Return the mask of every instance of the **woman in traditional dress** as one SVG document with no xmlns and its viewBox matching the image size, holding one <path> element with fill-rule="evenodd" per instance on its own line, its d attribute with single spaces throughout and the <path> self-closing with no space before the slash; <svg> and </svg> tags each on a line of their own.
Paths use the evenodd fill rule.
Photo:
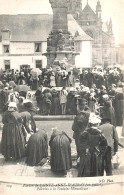
<svg viewBox="0 0 124 195">
<path fill-rule="evenodd" d="M 34 119 L 34 115 L 38 114 L 37 113 L 37 111 L 32 102 L 33 101 L 31 101 L 27 99 L 26 99 L 23 101 L 25 109 L 24 112 L 26 111 L 30 113 L 31 115 L 31 122 L 33 129 L 32 129 L 35 133 L 36 131 L 36 124 Z"/>
<path fill-rule="evenodd" d="M 39 130 L 39 131 L 30 136 L 28 143 L 27 144 L 27 152 L 26 150 L 27 158 L 26 163 L 31 166 L 41 165 L 45 162 L 46 162 L 48 154 L 48 148 L 47 139 L 47 135 L 44 130 Z"/>
<path fill-rule="evenodd" d="M 49 115 L 51 110 L 51 105 L 52 101 L 51 103 L 52 99 L 52 93 L 50 89 L 48 88 L 44 90 L 43 94 L 44 96 L 43 95 L 42 109 L 42 114 L 45 115 Z"/>
<path fill-rule="evenodd" d="M 36 132 L 36 125 L 34 120 L 30 113 L 27 111 L 23 111 L 25 112 L 20 112 L 20 114 L 22 118 L 23 128 L 23 132 L 25 140 L 27 141 L 28 138 L 29 140 L 29 136 Z"/>
<path fill-rule="evenodd" d="M 56 87 L 55 77 L 55 73 L 53 71 L 52 74 L 50 76 L 50 87 Z"/>
<path fill-rule="evenodd" d="M 67 135 L 65 132 L 57 130 L 58 129 L 54 129 L 49 142 L 51 154 L 50 162 L 51 168 L 52 171 L 57 172 L 63 172 L 65 174 L 68 172 L 66 171 L 72 168 L 71 152 L 71 148 L 70 146 L 71 140 Z"/>
<path fill-rule="evenodd" d="M 60 106 L 59 93 L 56 89 L 53 89 L 52 92 L 52 103 L 51 114 L 55 115 L 59 115 L 60 113 Z"/>
<path fill-rule="evenodd" d="M 68 93 L 65 87 L 64 86 L 60 92 L 60 101 L 61 107 L 62 115 L 66 114 L 66 110 L 67 98 Z"/>
<path fill-rule="evenodd" d="M 91 116 L 93 117 L 89 119 L 90 127 L 88 128 L 83 132 L 82 133 L 79 139 L 79 151 L 80 161 L 78 171 L 78 177 L 89 177 L 98 176 L 102 176 L 102 163 L 103 155 L 106 149 L 107 143 L 106 139 L 105 138 L 102 134 L 100 130 L 98 128 L 98 124 L 102 121 L 96 117 Z"/>
<path fill-rule="evenodd" d="M 17 110 L 16 103 L 14 102 L 10 102 L 8 106 L 8 110 L 4 112 L 2 121 L 4 125 L 3 128 L 2 136 L 1 147 L 1 152 L 8 161 L 11 158 L 18 159 L 25 156 L 25 141 L 23 133 L 22 124 L 22 120 L 20 114 L 15 110 Z"/>
</svg>

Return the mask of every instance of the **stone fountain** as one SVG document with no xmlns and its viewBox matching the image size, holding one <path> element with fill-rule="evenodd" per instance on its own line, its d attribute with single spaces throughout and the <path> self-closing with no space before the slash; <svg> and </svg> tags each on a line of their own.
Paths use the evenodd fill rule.
<svg viewBox="0 0 124 195">
<path fill-rule="evenodd" d="M 75 64 L 75 57 L 78 53 L 75 52 L 74 45 L 74 38 L 71 33 L 71 32 L 68 31 L 68 23 L 67 19 L 68 5 L 68 0 L 49 0 L 50 3 L 53 11 L 53 26 L 52 30 L 47 39 L 47 52 L 44 54 L 47 58 L 47 66 L 48 68 L 51 67 L 54 69 L 55 69 L 59 66 L 67 69 L 68 71 L 71 67 L 73 68 Z"/>
</svg>

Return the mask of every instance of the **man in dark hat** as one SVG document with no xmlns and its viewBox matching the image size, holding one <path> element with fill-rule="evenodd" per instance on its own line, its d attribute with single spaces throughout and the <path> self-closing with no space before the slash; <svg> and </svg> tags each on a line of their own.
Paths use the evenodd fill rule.
<svg viewBox="0 0 124 195">
<path fill-rule="evenodd" d="M 89 120 L 90 112 L 89 108 L 88 107 L 87 105 L 86 107 L 86 100 L 84 99 L 79 99 L 78 102 L 78 113 L 75 118 L 72 126 L 72 130 L 74 131 L 73 136 L 73 137 L 75 140 L 76 147 L 77 151 L 77 159 L 79 156 L 79 138 L 82 132 L 87 128 Z"/>
<path fill-rule="evenodd" d="M 113 155 L 115 155 L 118 150 L 118 136 L 115 126 L 114 127 L 111 123 L 110 125 L 111 121 L 111 118 L 110 118 L 106 116 L 104 116 L 104 118 L 102 120 L 102 124 L 103 125 L 99 126 L 99 128 L 102 132 L 107 141 L 108 146 L 107 147 L 103 158 L 102 173 L 103 176 L 104 172 L 105 169 L 106 173 L 107 176 L 112 175 L 112 165 L 111 160 Z"/>
</svg>

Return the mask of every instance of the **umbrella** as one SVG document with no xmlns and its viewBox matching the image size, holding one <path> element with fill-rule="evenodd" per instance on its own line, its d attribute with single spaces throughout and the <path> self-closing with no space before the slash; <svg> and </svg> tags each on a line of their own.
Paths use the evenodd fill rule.
<svg viewBox="0 0 124 195">
<path fill-rule="evenodd" d="M 32 76 L 33 74 L 37 74 L 38 77 L 42 72 L 39 68 L 33 68 L 31 71 Z"/>
<path fill-rule="evenodd" d="M 21 92 L 21 91 L 26 92 L 30 90 L 30 87 L 26 85 L 17 85 L 14 89 L 14 91 Z"/>
</svg>

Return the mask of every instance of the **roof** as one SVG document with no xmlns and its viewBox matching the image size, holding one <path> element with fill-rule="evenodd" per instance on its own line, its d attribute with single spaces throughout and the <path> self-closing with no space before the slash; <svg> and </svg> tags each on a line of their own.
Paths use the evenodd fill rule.
<svg viewBox="0 0 124 195">
<path fill-rule="evenodd" d="M 10 41 L 17 42 L 35 42 L 40 41 L 38 42 L 46 41 L 50 32 L 52 29 L 53 19 L 53 15 L 47 14 L 20 14 L 16 15 L 0 15 L 0 42 L 1 40 L 1 30 L 5 29 L 9 29 L 11 32 L 11 36 Z M 68 29 L 72 34 L 74 36 L 77 30 L 84 40 L 91 40 L 91 39 L 81 28 L 75 20 L 72 15 L 68 14 Z"/>
<path fill-rule="evenodd" d="M 95 13 L 89 5 L 88 2 L 87 4 L 82 11 L 82 13 L 83 13 L 87 12 L 92 14 L 92 15 L 96 16 L 96 14 Z"/>
<path fill-rule="evenodd" d="M 88 41 L 89 39 L 89 38 L 86 37 L 88 36 L 80 35 L 74 38 L 76 39 L 73 40 L 78 41 L 83 41 L 81 40 L 85 41 Z M 93 40 L 89 35 L 90 39 L 90 41 L 92 41 Z"/>
<path fill-rule="evenodd" d="M 79 35 L 80 36 L 75 37 L 75 40 L 82 40 L 86 41 L 90 40 L 91 42 L 92 38 L 88 35 L 86 34 L 76 21 L 71 14 L 68 14 L 68 29 L 72 34 L 74 36 L 76 31 L 78 31 Z"/>
</svg>

